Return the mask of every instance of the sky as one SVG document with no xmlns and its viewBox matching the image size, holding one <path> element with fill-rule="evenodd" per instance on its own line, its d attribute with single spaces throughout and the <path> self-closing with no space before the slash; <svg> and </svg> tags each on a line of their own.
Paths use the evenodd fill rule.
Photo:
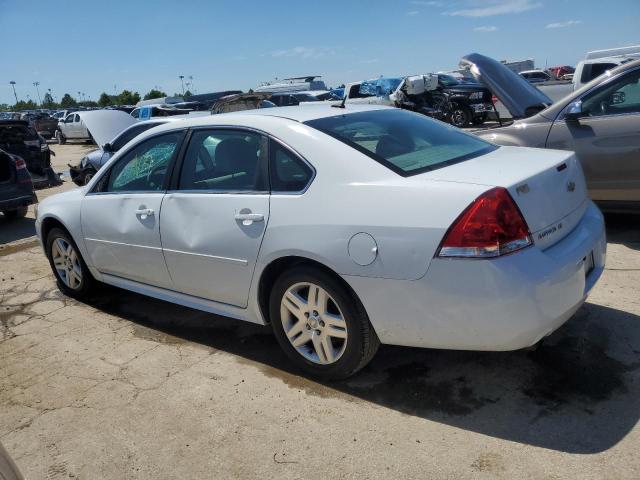
<svg viewBox="0 0 640 480">
<path fill-rule="evenodd" d="M 215 0 L 107 0 L 0 0 L 0 103 L 15 103 L 10 81 L 14 81 L 19 100 L 39 98 L 33 82 L 38 82 L 41 97 L 49 88 L 58 102 L 64 93 L 96 100 L 103 90 L 111 94 L 126 89 L 145 93 L 156 86 L 169 94 L 182 91 L 179 75 L 193 79 L 189 88 L 194 94 L 233 89 L 246 90 L 271 79 L 307 75 L 321 75 L 329 86 L 369 78 L 424 73 L 455 68 L 463 55 L 476 52 L 501 60 L 535 59 L 536 66 L 575 65 L 587 51 L 629 45 L 640 45 L 640 0 L 350 0 L 299 1 Z"/>
</svg>

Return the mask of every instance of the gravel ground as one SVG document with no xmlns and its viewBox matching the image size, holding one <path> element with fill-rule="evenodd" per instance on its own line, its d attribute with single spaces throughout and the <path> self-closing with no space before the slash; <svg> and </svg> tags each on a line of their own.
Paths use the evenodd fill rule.
<svg viewBox="0 0 640 480">
<path fill-rule="evenodd" d="M 106 286 L 85 304 L 60 295 L 46 260 L 33 238 L 33 215 L 21 222 L 0 222 L 0 440 L 29 479 L 227 478 L 330 479 L 416 478 L 631 479 L 640 478 L 640 429 L 637 425 L 640 414 L 640 228 L 636 217 L 608 216 L 609 251 L 607 269 L 586 304 L 566 325 L 549 337 L 537 351 L 478 353 L 383 347 L 368 368 L 348 381 L 321 385 L 291 369 L 267 327 L 243 324 Z M 90 147 L 83 145 L 53 145 L 56 169 L 65 171 L 67 162 L 75 163 Z M 63 186 L 38 192 L 39 198 L 74 186 L 68 180 Z"/>
</svg>

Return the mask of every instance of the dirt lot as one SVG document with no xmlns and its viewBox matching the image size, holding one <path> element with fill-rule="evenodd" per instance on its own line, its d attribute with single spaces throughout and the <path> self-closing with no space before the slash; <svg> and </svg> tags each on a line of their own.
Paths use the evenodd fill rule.
<svg viewBox="0 0 640 480">
<path fill-rule="evenodd" d="M 640 479 L 640 295 L 640 229 L 637 217 L 608 217 L 609 248 L 607 269 L 584 308 L 535 352 L 477 353 L 382 347 L 375 360 L 361 373 L 344 383 L 320 384 L 291 370 L 267 328 L 236 322 L 108 287 L 85 304 L 64 297 L 56 289 L 46 259 L 32 240 L 33 218 L 11 224 L 0 219 L 0 381 L 0 440 L 29 478 L 125 479 L 130 478 L 415 478 Z M 83 146 L 53 146 L 59 170 L 81 158 Z M 40 199 L 54 190 L 39 191 Z M 74 187 L 68 182 L 56 191 Z"/>
</svg>

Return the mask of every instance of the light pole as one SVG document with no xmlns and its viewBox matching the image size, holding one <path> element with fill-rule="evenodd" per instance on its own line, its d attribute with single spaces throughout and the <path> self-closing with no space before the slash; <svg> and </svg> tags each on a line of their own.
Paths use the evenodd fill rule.
<svg viewBox="0 0 640 480">
<path fill-rule="evenodd" d="M 193 90 L 193 92 L 195 95 L 196 91 L 193 81 L 193 75 L 191 75 L 188 77 L 190 81 L 191 87 Z"/>
<path fill-rule="evenodd" d="M 40 98 L 39 87 L 40 83 L 41 82 L 37 81 L 32 84 L 36 87 L 37 91 L 37 93 L 39 101 L 39 104 L 42 105 L 41 96 Z"/>
<path fill-rule="evenodd" d="M 184 75 L 179 75 L 179 77 L 181 81 L 182 89 L 182 93 L 184 97 L 184 91 L 185 93 L 184 86 Z"/>
<path fill-rule="evenodd" d="M 10 81 L 9 83 L 11 84 L 13 89 L 14 95 L 16 102 L 17 105 L 18 101 L 18 100 L 16 92 L 15 87 L 16 82 L 14 81 Z"/>
</svg>

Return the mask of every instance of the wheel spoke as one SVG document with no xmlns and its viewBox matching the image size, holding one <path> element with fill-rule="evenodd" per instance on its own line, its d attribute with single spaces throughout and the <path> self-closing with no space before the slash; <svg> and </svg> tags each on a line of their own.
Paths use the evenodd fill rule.
<svg viewBox="0 0 640 480">
<path fill-rule="evenodd" d="M 311 340 L 311 337 L 308 330 L 304 329 L 300 335 L 294 340 L 292 340 L 290 336 L 290 338 L 291 342 L 294 347 L 298 348 L 307 343 Z"/>
<path fill-rule="evenodd" d="M 282 304 L 285 308 L 301 322 L 305 322 L 304 311 L 306 311 L 306 304 L 304 300 L 299 296 L 297 294 L 290 291 L 287 291 L 283 299 Z"/>
<path fill-rule="evenodd" d="M 332 325 L 330 326 L 326 326 L 324 330 L 325 335 L 329 337 L 345 339 L 347 338 L 347 333 L 346 329 L 343 329 Z"/>
<path fill-rule="evenodd" d="M 53 260 L 54 266 L 58 269 L 64 268 L 65 264 L 65 263 L 62 257 L 58 256 L 54 256 Z"/>
<path fill-rule="evenodd" d="M 322 346 L 327 363 L 332 363 L 335 359 L 335 355 L 334 348 L 331 341 L 329 337 L 324 334 L 320 336 Z"/>
<path fill-rule="evenodd" d="M 306 325 L 306 321 L 298 320 L 286 333 L 290 340 L 294 340 L 299 334 L 305 330 Z"/>
<path fill-rule="evenodd" d="M 311 338 L 314 349 L 318 357 L 320 363 L 328 363 L 324 350 L 321 337 L 318 335 L 312 335 Z"/>
</svg>

